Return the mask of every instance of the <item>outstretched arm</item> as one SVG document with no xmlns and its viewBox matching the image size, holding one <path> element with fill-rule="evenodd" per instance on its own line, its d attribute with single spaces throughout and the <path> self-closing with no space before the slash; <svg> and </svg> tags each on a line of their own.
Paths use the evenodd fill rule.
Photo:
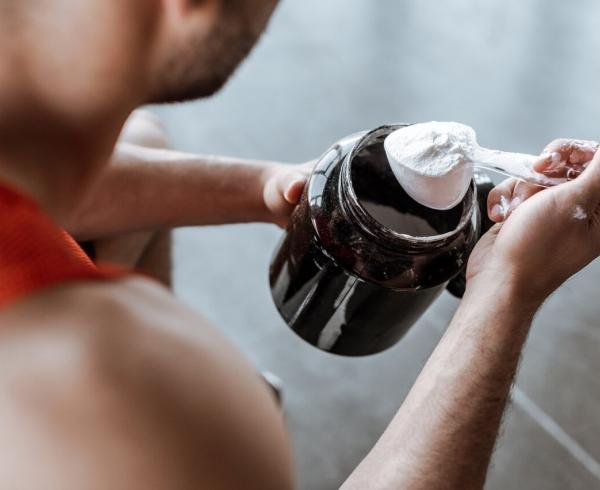
<svg viewBox="0 0 600 490">
<path fill-rule="evenodd" d="M 600 151 L 576 180 L 544 191 L 509 180 L 491 192 L 488 205 L 491 212 L 499 204 L 502 197 L 512 203 L 508 219 L 494 226 L 477 245 L 469 261 L 467 291 L 460 308 L 396 416 L 370 453 L 344 484 L 343 489 L 482 489 L 504 409 L 525 340 L 535 311 L 558 286 L 600 254 Z M 497 213 L 495 221 L 503 221 Z"/>
<path fill-rule="evenodd" d="M 103 173 L 86 199 L 67 221 L 66 228 L 79 239 L 92 239 L 132 231 L 163 229 L 180 226 L 207 225 L 257 221 L 284 225 L 300 196 L 313 164 L 297 165 L 223 157 L 194 155 L 167 149 L 168 141 L 158 119 L 142 111 L 136 111 L 129 119 L 114 152 L 110 166 Z"/>
<path fill-rule="evenodd" d="M 256 221 L 283 224 L 299 198 L 309 172 L 309 167 L 230 158 L 195 155 L 168 150 L 148 148 L 121 143 L 115 153 L 112 165 L 98 183 L 94 191 L 74 216 L 68 226 L 69 231 L 79 239 L 95 238 L 124 232 L 161 229 L 183 226 L 208 225 Z"/>
</svg>

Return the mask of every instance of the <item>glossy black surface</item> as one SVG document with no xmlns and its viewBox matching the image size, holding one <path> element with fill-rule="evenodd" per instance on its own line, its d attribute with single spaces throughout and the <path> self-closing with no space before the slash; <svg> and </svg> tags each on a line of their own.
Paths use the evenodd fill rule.
<svg viewBox="0 0 600 490">
<path fill-rule="evenodd" d="M 382 148 L 383 139 L 395 128 L 386 126 L 370 133 L 363 139 L 351 138 L 333 147 L 319 162 L 275 254 L 270 271 L 271 290 L 277 308 L 290 327 L 305 340 L 322 349 L 334 353 L 352 356 L 373 354 L 389 347 L 399 340 L 441 292 L 451 278 L 460 272 L 477 238 L 478 214 L 473 188 L 456 208 L 445 212 L 435 211 L 417 204 L 402 190 L 391 172 Z M 395 229 L 385 227 L 366 210 L 365 205 L 384 206 L 388 216 L 394 216 Z M 414 238 L 407 236 L 423 229 L 415 226 L 415 220 L 425 224 L 440 237 Z"/>
</svg>

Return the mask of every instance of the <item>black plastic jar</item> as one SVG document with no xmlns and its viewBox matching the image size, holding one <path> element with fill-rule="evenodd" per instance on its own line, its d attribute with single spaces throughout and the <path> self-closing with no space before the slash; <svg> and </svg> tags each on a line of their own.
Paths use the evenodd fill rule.
<svg viewBox="0 0 600 490">
<path fill-rule="evenodd" d="M 480 233 L 480 208 L 474 181 L 461 203 L 448 211 L 439 211 L 420 205 L 406 194 L 392 173 L 383 146 L 384 137 L 403 125 L 390 125 L 343 139 L 326 152 L 317 163 L 299 204 L 292 216 L 288 228 L 276 250 L 270 269 L 270 283 L 274 302 L 285 321 L 300 337 L 323 350 L 342 355 L 357 356 L 377 353 L 395 344 L 417 320 L 454 277 L 462 272 Z M 492 186 L 486 179 L 479 182 L 487 193 Z M 454 283 L 454 291 L 460 294 L 461 280 Z"/>
</svg>

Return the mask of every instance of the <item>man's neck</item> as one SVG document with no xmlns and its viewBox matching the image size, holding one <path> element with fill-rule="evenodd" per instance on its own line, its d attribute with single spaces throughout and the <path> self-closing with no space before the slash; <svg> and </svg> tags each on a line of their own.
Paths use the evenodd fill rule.
<svg viewBox="0 0 600 490">
<path fill-rule="evenodd" d="M 119 113 L 115 111 L 100 117 L 88 117 L 77 120 L 68 120 L 46 110 L 39 105 L 29 103 L 23 104 L 6 102 L 0 117 L 0 180 L 34 198 L 45 211 L 61 224 L 66 223 L 109 160 L 120 131 L 130 109 L 126 108 Z"/>
<path fill-rule="evenodd" d="M 125 22 L 131 2 L 106 2 L 95 0 L 84 9 L 72 9 L 68 0 L 63 3 L 73 17 L 65 18 L 55 6 L 62 2 L 51 2 L 51 6 L 36 2 L 35 9 L 24 9 L 10 26 L 5 18 L 0 17 L 0 128 L 0 179 L 33 197 L 57 221 L 64 224 L 109 160 L 120 131 L 129 113 L 138 105 L 146 92 L 145 79 L 146 58 L 142 49 L 155 34 L 143 26 L 138 28 Z M 95 15 L 107 22 L 85 23 Z M 76 34 L 69 29 L 80 27 Z"/>
</svg>

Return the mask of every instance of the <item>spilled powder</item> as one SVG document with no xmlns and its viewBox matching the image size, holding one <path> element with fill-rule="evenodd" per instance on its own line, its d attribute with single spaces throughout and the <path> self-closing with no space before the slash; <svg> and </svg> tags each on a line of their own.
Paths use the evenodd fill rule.
<svg viewBox="0 0 600 490">
<path fill-rule="evenodd" d="M 588 216 L 584 208 L 580 205 L 576 205 L 574 208 L 573 213 L 573 218 L 577 220 L 585 220 L 589 217 Z"/>
<path fill-rule="evenodd" d="M 500 211 L 504 219 L 506 219 L 508 215 L 510 207 L 510 203 L 507 197 L 503 195 L 502 195 L 500 199 Z"/>
</svg>

